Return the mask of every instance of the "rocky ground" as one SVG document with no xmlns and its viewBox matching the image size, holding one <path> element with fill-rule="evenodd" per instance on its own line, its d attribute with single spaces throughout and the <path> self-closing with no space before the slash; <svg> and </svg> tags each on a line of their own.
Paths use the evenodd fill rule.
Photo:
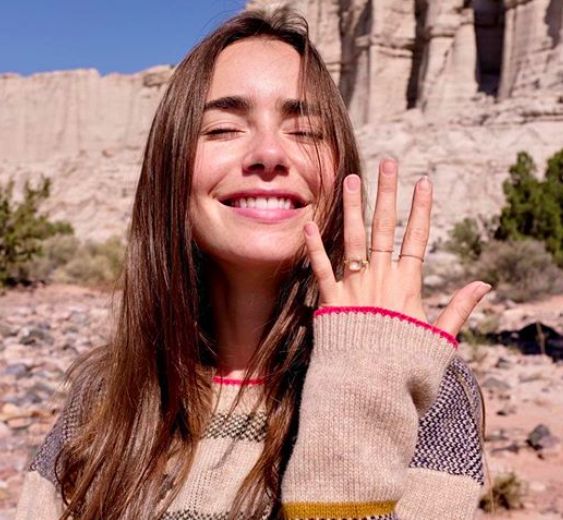
<svg viewBox="0 0 563 520">
<path fill-rule="evenodd" d="M 30 457 L 52 425 L 64 399 L 64 372 L 77 356 L 102 343 L 109 333 L 109 298 L 105 293 L 69 286 L 52 286 L 35 290 L 10 291 L 0 297 L 0 454 L 0 520 L 13 519 L 25 469 Z M 498 510 L 496 514 L 479 513 L 479 519 L 550 520 L 563 518 L 563 363 L 554 361 L 546 355 L 523 355 L 514 349 L 498 345 L 476 346 L 463 343 L 462 354 L 469 362 L 480 382 L 485 396 L 487 409 L 486 446 L 488 469 L 490 481 L 512 471 L 522 483 L 521 510 Z M 522 306 L 494 304 L 490 299 L 479 309 L 482 319 L 490 319 L 492 313 L 497 316 L 497 324 L 510 321 L 521 324 L 539 312 L 557 327 L 563 319 L 563 297 L 556 297 L 539 304 Z M 428 315 L 435 314 L 443 302 L 435 298 Z"/>
</svg>

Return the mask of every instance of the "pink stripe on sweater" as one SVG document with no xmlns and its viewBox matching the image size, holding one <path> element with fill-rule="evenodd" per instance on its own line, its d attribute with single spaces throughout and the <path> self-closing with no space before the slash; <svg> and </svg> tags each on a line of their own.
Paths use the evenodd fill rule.
<svg viewBox="0 0 563 520">
<path fill-rule="evenodd" d="M 380 307 L 357 306 L 341 307 L 336 306 L 334 307 L 323 307 L 316 310 L 313 316 L 317 316 L 334 313 L 353 312 L 375 314 L 380 314 L 382 315 L 400 319 L 411 323 L 415 325 L 429 330 L 447 340 L 456 350 L 459 345 L 455 337 L 443 330 L 432 325 L 402 313 L 388 309 Z"/>
<path fill-rule="evenodd" d="M 246 383 L 243 379 L 227 378 L 217 375 L 212 378 L 212 382 L 226 385 L 241 386 L 250 386 L 261 385 L 265 384 L 265 378 L 249 379 Z"/>
</svg>

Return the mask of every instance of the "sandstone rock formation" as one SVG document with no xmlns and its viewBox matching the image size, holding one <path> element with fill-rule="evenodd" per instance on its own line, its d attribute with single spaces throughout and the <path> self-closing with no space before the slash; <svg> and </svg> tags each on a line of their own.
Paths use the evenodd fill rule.
<svg viewBox="0 0 563 520">
<path fill-rule="evenodd" d="M 365 163 L 369 189 L 373 193 L 377 161 L 386 154 L 399 158 L 401 166 L 400 220 L 405 223 L 414 181 L 425 172 L 434 181 L 436 197 L 432 240 L 443 236 L 463 216 L 496 213 L 503 199 L 501 184 L 518 151 L 528 150 L 542 168 L 547 157 L 563 147 L 563 0 L 452 0 L 250 0 L 249 8 L 289 3 L 307 15 L 311 33 L 342 92 L 357 131 Z M 173 69 L 165 66 L 130 75 L 111 74 L 102 77 L 94 70 L 46 73 L 23 77 L 13 74 L 0 74 L 0 182 L 14 176 L 18 182 L 44 174 L 53 177 L 53 196 L 48 208 L 55 217 L 71 219 L 81 236 L 99 240 L 125 230 L 145 139 L 154 111 Z"/>
<path fill-rule="evenodd" d="M 501 185 L 518 151 L 527 150 L 533 155 L 542 170 L 547 157 L 563 147 L 563 0 L 291 0 L 274 3 L 289 5 L 304 13 L 309 23 L 310 31 L 346 101 L 360 141 L 368 175 L 373 178 L 380 157 L 386 155 L 396 156 L 402 164 L 401 184 L 410 186 L 419 175 L 427 173 L 435 183 L 434 237 L 440 236 L 463 216 L 495 213 L 503 200 Z M 405 218 L 410 202 L 409 190 L 403 189 L 400 204 L 401 214 Z M 250 0 L 249 8 L 264 8 L 275 4 L 264 0 Z"/>
</svg>

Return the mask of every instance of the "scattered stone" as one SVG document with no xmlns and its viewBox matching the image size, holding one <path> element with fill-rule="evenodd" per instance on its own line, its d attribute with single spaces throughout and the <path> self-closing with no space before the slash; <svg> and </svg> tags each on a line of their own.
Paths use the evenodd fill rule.
<svg viewBox="0 0 563 520">
<path fill-rule="evenodd" d="M 517 412 L 517 408 L 515 405 L 506 403 L 502 408 L 497 411 L 497 415 L 504 416 L 506 416 L 514 414 Z"/>
<path fill-rule="evenodd" d="M 491 449 L 491 454 L 497 454 L 501 452 L 508 452 L 517 454 L 520 450 L 521 447 L 516 442 L 512 442 L 506 446 Z"/>
<path fill-rule="evenodd" d="M 498 430 L 493 432 L 485 436 L 485 441 L 488 442 L 492 442 L 507 441 L 510 439 L 509 438 L 506 434 L 505 430 L 501 429 Z"/>
<path fill-rule="evenodd" d="M 445 286 L 445 281 L 443 277 L 435 274 L 427 275 L 424 279 L 424 285 L 430 288 L 434 289 Z"/>
<path fill-rule="evenodd" d="M 491 376 L 486 379 L 481 385 L 482 388 L 498 391 L 506 391 L 512 389 L 510 384 L 495 377 Z"/>
<path fill-rule="evenodd" d="M 536 381 L 541 380 L 543 379 L 543 375 L 541 371 L 535 371 L 535 372 L 520 374 L 518 377 L 519 382 L 522 383 L 532 382 Z"/>
<path fill-rule="evenodd" d="M 543 424 L 538 424 L 529 434 L 526 440 L 527 444 L 537 451 L 545 449 L 554 447 L 560 442 L 558 438 L 552 435 L 548 427 Z"/>
<path fill-rule="evenodd" d="M 0 439 L 3 439 L 11 435 L 11 430 L 4 422 L 0 422 Z"/>
<path fill-rule="evenodd" d="M 32 327 L 28 329 L 23 329 L 23 333 L 20 338 L 20 342 L 25 345 L 35 345 L 41 342 L 46 343 L 50 345 L 54 343 L 54 339 L 45 329 L 38 327 Z"/>
<path fill-rule="evenodd" d="M 13 375 L 17 379 L 28 376 L 30 372 L 30 367 L 23 363 L 17 363 L 8 365 L 2 372 L 5 375 Z"/>
<path fill-rule="evenodd" d="M 9 324 L 2 321 L 0 321 L 0 337 L 5 338 L 17 335 L 17 330 L 13 327 L 9 325 Z"/>
<path fill-rule="evenodd" d="M 495 365 L 495 368 L 504 369 L 509 369 L 513 367 L 513 362 L 501 356 L 497 361 Z"/>
</svg>

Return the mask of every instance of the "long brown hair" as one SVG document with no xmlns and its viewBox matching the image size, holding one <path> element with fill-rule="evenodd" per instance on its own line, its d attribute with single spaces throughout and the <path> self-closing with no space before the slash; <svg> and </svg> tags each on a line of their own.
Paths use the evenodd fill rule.
<svg viewBox="0 0 563 520">
<path fill-rule="evenodd" d="M 211 368 L 216 363 L 213 328 L 209 321 L 209 303 L 202 272 L 202 255 L 193 239 L 189 213 L 192 174 L 204 105 L 215 62 L 220 52 L 235 41 L 252 37 L 273 38 L 291 45 L 301 56 L 301 95 L 310 96 L 320 105 L 325 137 L 333 152 L 335 173 L 333 193 L 320 227 L 333 265 L 341 265 L 343 257 L 341 190 L 343 176 L 352 172 L 360 175 L 360 163 L 351 125 L 341 97 L 318 53 L 309 40 L 306 21 L 285 7 L 270 12 L 248 11 L 233 17 L 204 39 L 178 65 L 157 110 L 148 137 L 134 203 L 115 330 L 110 343 L 76 364 L 70 372 L 73 383 L 72 393 L 81 403 L 80 429 L 59 455 L 60 481 L 67 508 L 61 519 L 78 517 L 82 520 L 151 519 L 162 515 L 175 496 L 190 470 L 195 446 L 211 413 Z M 311 315 L 319 296 L 307 259 L 301 253 L 291 271 L 282 279 L 270 321 L 247 372 L 267 375 L 263 398 L 268 422 L 264 451 L 240 488 L 231 515 L 251 503 L 256 512 L 265 511 L 269 500 L 278 508 L 281 477 L 295 436 L 298 401 L 311 350 Z M 171 465 L 174 453 L 183 454 Z"/>
</svg>

